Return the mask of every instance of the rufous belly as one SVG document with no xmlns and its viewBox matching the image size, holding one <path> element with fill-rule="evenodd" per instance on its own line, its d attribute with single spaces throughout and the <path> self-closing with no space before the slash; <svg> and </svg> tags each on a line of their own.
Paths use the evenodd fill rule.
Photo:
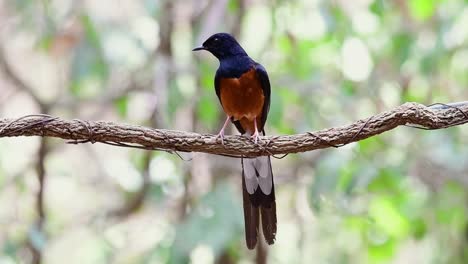
<svg viewBox="0 0 468 264">
<path fill-rule="evenodd" d="M 256 71 L 253 69 L 243 74 L 240 78 L 222 78 L 220 82 L 220 99 L 225 113 L 230 116 L 235 120 L 239 120 L 243 128 L 247 131 L 252 133 L 255 131 L 254 126 L 254 120 L 257 119 L 257 125 L 259 130 L 262 130 L 260 122 L 265 98 L 263 92 L 260 82 L 257 78 Z"/>
</svg>

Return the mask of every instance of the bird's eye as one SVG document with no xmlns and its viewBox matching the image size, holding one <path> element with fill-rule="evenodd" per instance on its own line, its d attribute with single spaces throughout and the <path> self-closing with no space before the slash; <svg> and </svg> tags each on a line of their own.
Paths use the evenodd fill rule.
<svg viewBox="0 0 468 264">
<path fill-rule="evenodd" d="M 215 42 L 219 41 L 219 38 L 215 38 L 213 39 Z"/>
</svg>

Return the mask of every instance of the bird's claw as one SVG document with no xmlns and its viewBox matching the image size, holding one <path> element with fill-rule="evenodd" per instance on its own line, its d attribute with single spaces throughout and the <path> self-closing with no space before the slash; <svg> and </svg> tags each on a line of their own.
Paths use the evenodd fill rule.
<svg viewBox="0 0 468 264">
<path fill-rule="evenodd" d="M 259 139 L 259 134 L 257 130 L 251 137 L 252 138 L 253 138 L 255 144 L 257 144 Z"/>
<path fill-rule="evenodd" d="M 224 131 L 220 131 L 216 137 L 216 142 L 218 138 L 221 138 L 221 142 L 223 146 L 224 144 Z"/>
</svg>

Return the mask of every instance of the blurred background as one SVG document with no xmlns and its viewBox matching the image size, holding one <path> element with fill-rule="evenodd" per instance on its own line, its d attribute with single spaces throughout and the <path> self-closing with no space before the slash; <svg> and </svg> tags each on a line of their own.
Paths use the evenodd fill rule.
<svg viewBox="0 0 468 264">
<path fill-rule="evenodd" d="M 272 161 L 276 184 L 279 228 L 275 245 L 249 252 L 245 247 L 242 211 L 240 160 L 197 153 L 176 155 L 96 144 L 70 145 L 61 140 L 42 138 L 0 139 L 0 263 L 403 263 L 468 263 L 468 126 L 436 131 L 426 131 L 403 127 L 344 147 L 292 155 Z M 264 0 L 86 0 L 5 0 L 0 2 L 0 116 L 11 118 L 34 113 L 45 113 L 69 119 L 102 120 L 204 133 L 217 133 L 225 118 L 214 91 L 213 78 L 219 62 L 207 52 L 194 53 L 190 50 L 215 32 L 229 32 L 237 37 L 250 56 L 267 67 L 272 85 L 272 101 L 266 132 L 271 135 L 293 134 L 347 124 L 410 101 L 425 103 L 462 101 L 468 99 L 468 1 L 464 0 L 337 0 L 333 1 L 315 0 L 268 1 Z"/>
</svg>

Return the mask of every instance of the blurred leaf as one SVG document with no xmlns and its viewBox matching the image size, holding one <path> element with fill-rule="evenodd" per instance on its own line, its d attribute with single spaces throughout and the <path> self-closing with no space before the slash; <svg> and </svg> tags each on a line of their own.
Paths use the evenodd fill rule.
<svg viewBox="0 0 468 264">
<path fill-rule="evenodd" d="M 429 76 L 435 72 L 437 71 L 437 66 L 438 68 L 439 62 L 438 64 L 440 58 L 437 53 L 432 53 L 427 56 L 424 56 L 422 60 L 421 61 L 421 67 L 422 71 L 425 75 Z"/>
<path fill-rule="evenodd" d="M 368 229 L 370 222 L 368 218 L 366 217 L 356 216 L 352 216 L 352 215 L 345 218 L 345 227 L 353 230 L 362 232 Z"/>
<path fill-rule="evenodd" d="M 395 253 L 397 244 L 394 240 L 390 239 L 381 244 L 369 246 L 368 251 L 368 256 L 371 264 L 372 263 L 384 263 L 384 262 L 389 260 Z"/>
<path fill-rule="evenodd" d="M 85 29 L 85 33 L 86 39 L 78 45 L 73 58 L 71 73 L 72 74 L 71 87 L 72 94 L 81 97 L 89 97 L 94 96 L 102 90 L 104 82 L 108 75 L 108 67 L 102 54 L 100 41 L 98 33 L 91 20 L 88 16 L 82 16 L 82 23 Z"/>
<path fill-rule="evenodd" d="M 376 137 L 371 137 L 357 142 L 359 148 L 359 152 L 363 155 L 369 155 L 371 156 L 378 152 L 384 147 L 384 143 L 383 139 L 379 136 L 374 136 Z"/>
<path fill-rule="evenodd" d="M 229 0 L 228 3 L 227 7 L 230 12 L 234 12 L 238 10 L 239 8 L 239 1 L 243 1 L 241 0 Z"/>
<path fill-rule="evenodd" d="M 406 90 L 404 94 L 403 99 L 405 102 L 422 102 L 426 101 L 426 98 L 428 98 L 430 90 L 428 86 L 423 85 L 419 85 L 415 82 L 411 82 L 411 85 Z"/>
<path fill-rule="evenodd" d="M 346 80 L 341 83 L 341 90 L 345 95 L 350 96 L 355 95 L 356 91 L 356 83 L 348 80 Z"/>
<path fill-rule="evenodd" d="M 344 193 L 348 194 L 350 193 L 355 182 L 354 179 L 355 174 L 357 170 L 357 166 L 354 164 L 349 164 L 345 166 L 340 167 L 339 178 L 336 186 L 338 191 Z"/>
<path fill-rule="evenodd" d="M 104 81 L 107 76 L 107 66 L 100 55 L 100 53 L 89 45 L 85 43 L 79 45 L 75 54 L 72 64 L 71 75 L 72 73 L 71 88 L 72 94 L 79 97 L 90 97 L 95 96 L 102 90 Z"/>
<path fill-rule="evenodd" d="M 278 38 L 278 46 L 281 52 L 285 54 L 288 54 L 292 52 L 293 46 L 291 42 L 291 40 L 287 35 L 283 35 Z"/>
<path fill-rule="evenodd" d="M 37 22 L 34 18 L 34 14 L 38 11 L 36 11 L 38 1 L 30 0 L 16 0 L 14 1 L 9 1 L 7 2 L 12 3 L 17 12 L 21 14 L 20 20 L 22 28 L 23 27 L 28 28 L 37 26 Z M 4 7 L 4 8 L 9 6 L 8 5 Z M 5 3 L 7 3 L 6 0 Z"/>
<path fill-rule="evenodd" d="M 423 21 L 433 16 L 436 6 L 437 0 L 409 0 L 408 2 L 410 13 L 415 19 Z"/>
<path fill-rule="evenodd" d="M 114 101 L 114 105 L 120 117 L 125 118 L 127 114 L 128 102 L 128 96 L 122 96 Z"/>
<path fill-rule="evenodd" d="M 267 124 L 268 124 L 276 129 L 280 131 L 280 133 L 286 133 L 283 129 L 283 101 L 281 97 L 282 96 L 277 93 L 272 93 L 271 95 L 270 110 L 268 114 Z"/>
<path fill-rule="evenodd" d="M 331 154 L 322 159 L 318 164 L 316 168 L 316 175 L 313 182 L 310 187 L 309 192 L 312 207 L 316 212 L 320 212 L 323 204 L 328 202 L 329 199 L 332 203 L 336 203 L 337 193 L 337 188 L 340 177 L 340 172 L 341 168 L 345 167 L 347 162 L 339 152 L 338 155 Z"/>
<path fill-rule="evenodd" d="M 302 102 L 300 94 L 295 90 L 288 87 L 278 87 L 280 88 L 276 88 L 275 93 L 279 94 L 282 100 L 283 99 L 284 100 L 286 104 L 301 104 Z"/>
<path fill-rule="evenodd" d="M 466 193 L 463 187 L 458 184 L 454 182 L 448 182 L 444 187 L 440 195 L 439 204 L 438 208 L 436 212 L 437 220 L 441 223 L 448 225 L 454 228 L 463 228 L 466 224 L 467 214 L 465 206 L 466 200 Z"/>
<path fill-rule="evenodd" d="M 385 10 L 386 10 L 384 5 L 388 2 L 384 0 L 374 0 L 370 6 L 369 7 L 369 8 L 371 11 L 372 12 L 380 17 L 382 17 L 384 14 Z"/>
<path fill-rule="evenodd" d="M 183 105 L 185 102 L 184 98 L 181 92 L 178 88 L 175 82 L 171 82 L 169 83 L 168 92 L 169 92 L 168 96 L 168 100 L 167 107 L 168 107 L 167 111 L 170 117 L 173 117 L 174 115 L 181 105 Z"/>
<path fill-rule="evenodd" d="M 383 168 L 378 171 L 378 176 L 374 178 L 370 182 L 367 187 L 370 192 L 385 193 L 399 193 L 401 188 L 401 174 L 394 170 L 389 168 Z"/>
<path fill-rule="evenodd" d="M 174 261 L 170 262 L 170 253 L 171 255 L 170 247 L 163 245 L 158 244 L 158 246 L 151 251 L 149 255 L 145 257 L 145 260 L 141 262 L 145 264 L 162 263 L 175 263 Z"/>
<path fill-rule="evenodd" d="M 200 120 L 206 127 L 211 128 L 215 125 L 218 119 L 218 117 L 221 111 L 222 111 L 217 99 L 213 96 L 204 95 L 200 99 L 197 106 L 197 116 Z"/>
<path fill-rule="evenodd" d="M 394 37 L 393 35 L 392 40 L 393 50 L 391 56 L 396 56 L 397 60 L 398 66 L 400 66 L 407 60 L 410 53 L 410 49 L 412 44 L 413 44 L 412 37 L 409 33 L 403 32 L 399 32 Z"/>
<path fill-rule="evenodd" d="M 163 202 L 167 197 L 163 189 L 163 184 L 151 184 L 149 192 L 150 196 L 149 197 L 153 202 L 158 204 Z"/>
<path fill-rule="evenodd" d="M 420 240 L 418 239 L 423 239 L 427 232 L 427 226 L 424 220 L 425 219 L 419 218 L 412 221 L 411 224 L 412 233 L 414 238 Z"/>
<path fill-rule="evenodd" d="M 370 217 L 375 220 L 377 226 L 381 228 L 383 232 L 387 233 L 391 236 L 397 238 L 402 238 L 406 236 L 409 232 L 410 228 L 410 224 L 407 220 L 401 213 L 393 202 L 389 197 L 380 196 L 372 200 L 369 209 L 369 213 Z"/>
<path fill-rule="evenodd" d="M 101 49 L 101 43 L 100 39 L 99 34 L 93 22 L 90 17 L 91 16 L 86 15 L 82 15 L 84 16 L 81 16 L 81 21 L 84 28 L 84 31 L 86 38 L 93 47 L 99 50 Z"/>
<path fill-rule="evenodd" d="M 315 46 L 314 42 L 307 40 L 298 40 L 294 49 L 295 53 L 292 58 L 292 65 L 294 68 L 293 74 L 295 74 L 297 78 L 304 79 L 310 78 L 312 72 L 312 62 L 309 55 L 311 51 Z"/>
<path fill-rule="evenodd" d="M 35 224 L 29 231 L 29 237 L 32 245 L 36 250 L 41 251 L 43 250 L 47 241 L 45 235 L 42 230 L 39 230 Z"/>
<path fill-rule="evenodd" d="M 20 9 L 20 10 L 28 7 L 35 1 L 31 0 L 15 0 L 14 3 L 16 8 Z"/>
<path fill-rule="evenodd" d="M 17 251 L 21 249 L 21 247 L 13 242 L 12 240 L 7 239 L 2 246 L 2 251 L 0 251 L 0 256 L 9 256 L 14 257 L 17 253 Z"/>
<path fill-rule="evenodd" d="M 55 36 L 51 34 L 46 34 L 39 39 L 37 44 L 36 45 L 38 49 L 43 50 L 49 50 L 51 47 L 54 41 Z"/>
<path fill-rule="evenodd" d="M 137 150 L 135 151 L 131 151 L 130 154 L 130 158 L 132 165 L 140 171 L 143 171 L 146 165 L 148 152 L 145 152 Z M 157 154 L 154 154 L 150 155 L 150 159 L 153 155 L 155 155 Z"/>
<path fill-rule="evenodd" d="M 242 209 L 239 202 L 230 185 L 223 183 L 217 185 L 212 192 L 203 197 L 197 206 L 195 206 L 188 218 L 184 222 L 179 225 L 172 250 L 171 257 L 172 263 L 186 263 L 189 255 L 196 245 L 206 245 L 213 249 L 217 257 L 233 240 L 238 238 L 243 232 L 243 226 Z"/>
</svg>

